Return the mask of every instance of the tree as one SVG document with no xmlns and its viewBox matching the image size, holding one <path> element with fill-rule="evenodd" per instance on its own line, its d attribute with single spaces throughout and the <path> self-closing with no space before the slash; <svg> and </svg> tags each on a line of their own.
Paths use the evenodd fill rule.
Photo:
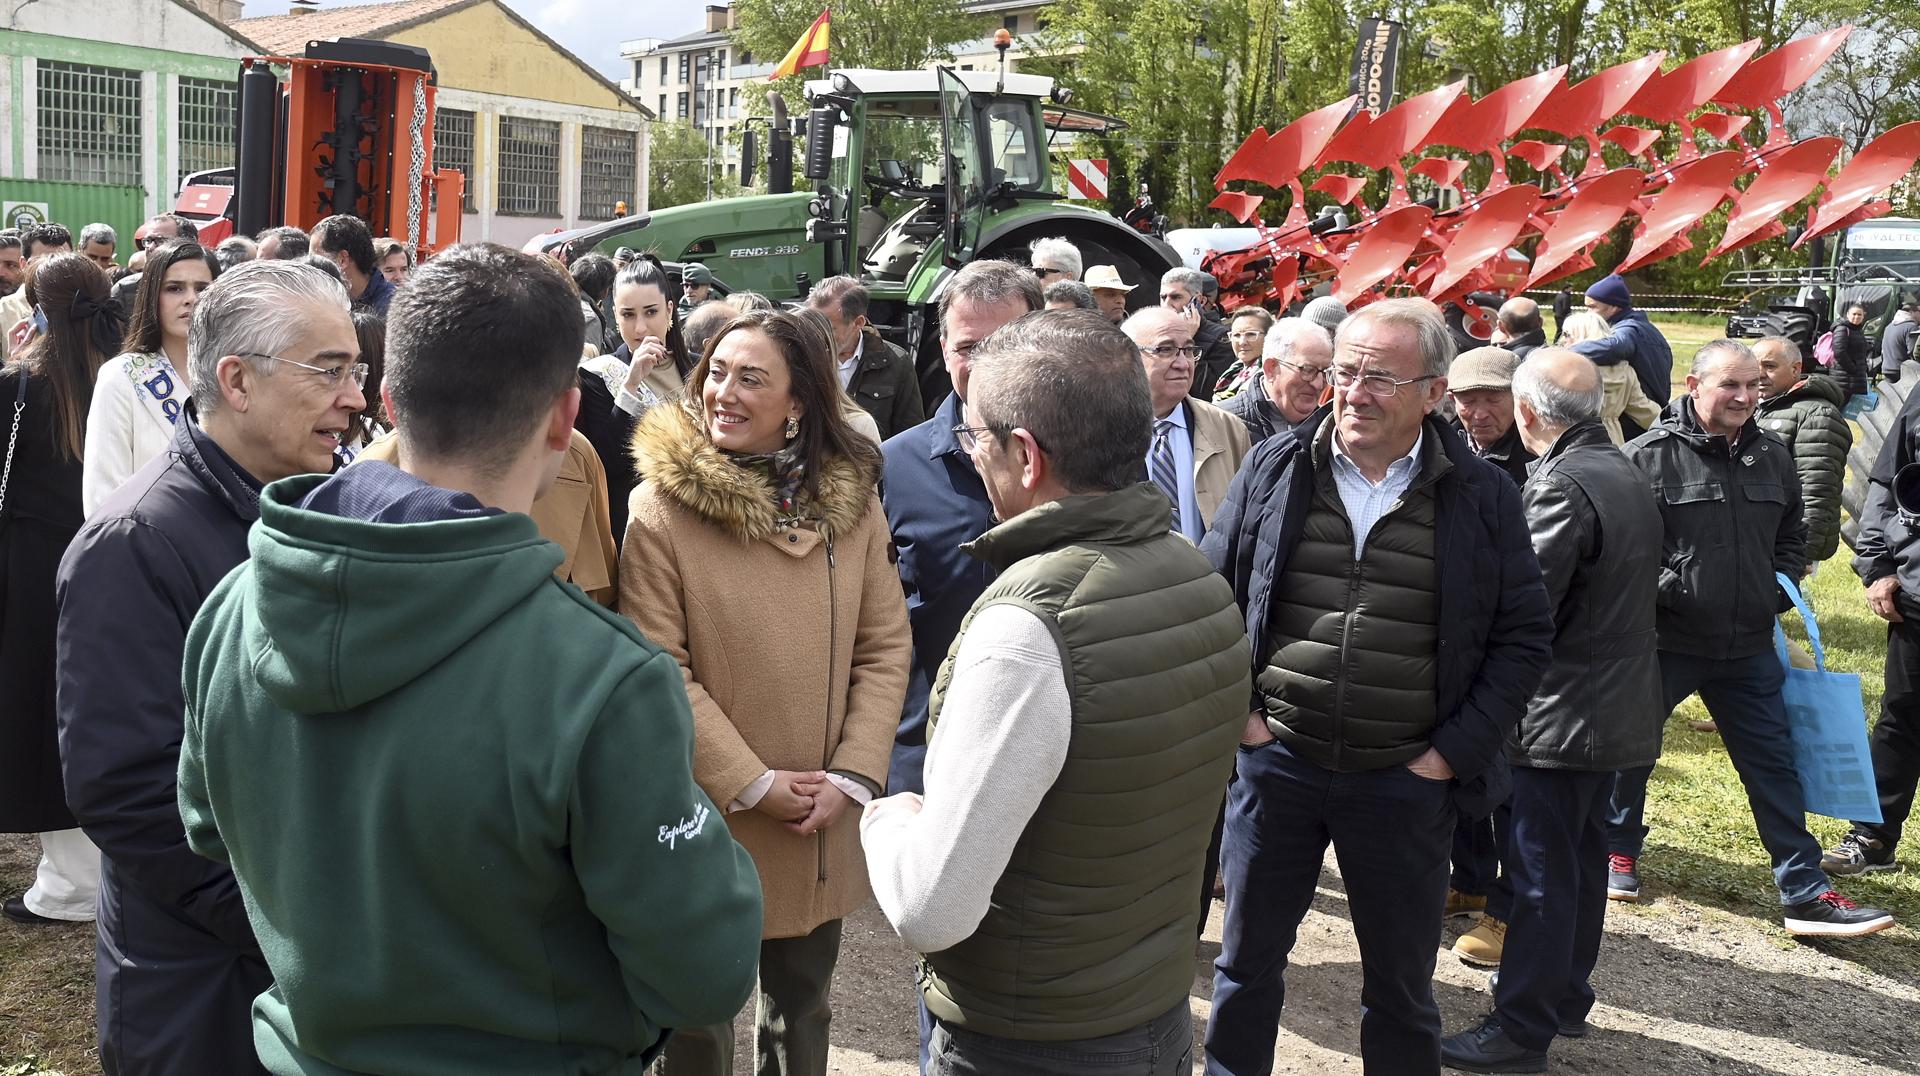
<svg viewBox="0 0 1920 1076">
<path fill-rule="evenodd" d="M 952 59 L 954 45 L 983 36 L 987 31 L 985 18 L 968 13 L 962 0 L 841 0 L 832 4 L 829 33 L 829 50 L 833 67 L 919 70 L 938 60 Z M 731 35 L 736 46 L 752 56 L 756 63 L 778 63 L 828 4 L 828 0 L 734 0 L 737 24 Z M 790 101 L 798 101 L 799 83 L 810 77 L 821 77 L 824 68 L 813 68 L 764 85 L 787 94 Z M 750 96 L 757 101 L 762 87 L 754 86 Z"/>
<path fill-rule="evenodd" d="M 1121 6 L 1106 0 L 1058 0 L 1042 38 L 1042 49 L 1051 57 L 1027 62 L 1027 69 L 1053 75 L 1075 89 L 1075 105 L 1127 119 L 1130 129 L 1094 140 L 1108 159 L 1122 158 L 1125 166 L 1115 169 L 1149 185 L 1157 203 L 1176 221 L 1195 220 L 1213 195 L 1212 178 L 1240 135 L 1228 128 L 1242 117 L 1230 114 L 1228 90 L 1234 57 L 1248 52 L 1250 0 L 1141 0 Z"/>
<path fill-rule="evenodd" d="M 651 134 L 649 194 L 649 209 L 657 209 L 701 202 L 707 199 L 708 142 L 701 130 L 684 121 L 661 121 L 654 124 Z M 722 147 L 715 147 L 711 159 L 715 171 L 712 194 L 714 198 L 733 197 L 742 192 L 737 179 L 725 175 L 722 161 L 727 155 Z"/>
</svg>

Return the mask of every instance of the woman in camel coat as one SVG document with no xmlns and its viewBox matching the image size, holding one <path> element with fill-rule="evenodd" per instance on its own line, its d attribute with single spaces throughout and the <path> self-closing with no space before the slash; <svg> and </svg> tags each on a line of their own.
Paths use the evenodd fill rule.
<svg viewBox="0 0 1920 1076">
<path fill-rule="evenodd" d="M 756 863 L 766 897 L 758 1013 L 758 1072 L 813 1076 L 826 1070 L 829 987 L 844 919 L 869 893 L 858 833 L 860 808 L 882 791 L 907 679 L 910 643 L 905 607 L 883 511 L 873 491 L 880 458 L 871 443 L 853 434 L 837 405 L 840 389 L 826 338 L 793 314 L 759 312 L 739 316 L 722 329 L 688 379 L 685 403 L 649 410 L 636 428 L 631 449 L 643 482 L 633 497 L 619 574 L 621 610 L 682 665 L 695 719 L 694 774 Z M 731 1074 L 732 1031 L 724 1027 L 679 1029 L 659 1070 L 672 1076 Z"/>
</svg>

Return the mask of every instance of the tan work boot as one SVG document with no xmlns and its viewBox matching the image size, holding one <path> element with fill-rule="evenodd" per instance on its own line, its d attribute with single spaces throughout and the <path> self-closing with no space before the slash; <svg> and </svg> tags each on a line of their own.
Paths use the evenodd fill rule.
<svg viewBox="0 0 1920 1076">
<path fill-rule="evenodd" d="M 1472 965 L 1484 967 L 1498 967 L 1501 963 L 1508 923 L 1489 915 L 1483 915 L 1474 929 L 1461 936 L 1452 948 L 1452 952 L 1464 962 Z"/>
<path fill-rule="evenodd" d="M 1483 913 L 1486 905 L 1486 897 L 1467 894 L 1450 888 L 1443 917 L 1447 918 L 1466 917 L 1476 917 Z"/>
</svg>

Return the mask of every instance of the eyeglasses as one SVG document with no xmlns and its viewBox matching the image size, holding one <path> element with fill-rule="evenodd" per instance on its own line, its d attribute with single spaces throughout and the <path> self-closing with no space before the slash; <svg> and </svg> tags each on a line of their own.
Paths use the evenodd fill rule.
<svg viewBox="0 0 1920 1076">
<path fill-rule="evenodd" d="M 1329 367 L 1317 367 L 1299 364 L 1283 360 L 1275 359 L 1276 363 L 1293 371 L 1310 383 L 1321 382 L 1329 376 Z"/>
<path fill-rule="evenodd" d="M 341 386 L 343 378 L 350 378 L 357 388 L 364 389 L 370 370 L 369 363 L 341 364 L 329 367 L 321 367 L 274 355 L 259 353 L 241 353 L 242 357 L 270 359 L 320 374 L 330 388 L 337 388 Z"/>
<path fill-rule="evenodd" d="M 1158 358 L 1169 359 L 1178 356 L 1183 356 L 1189 358 L 1198 358 L 1202 353 L 1202 349 L 1197 346 L 1189 346 L 1162 345 L 1152 348 L 1143 347 L 1139 349 L 1141 354 Z"/>
<path fill-rule="evenodd" d="M 144 249 L 150 249 L 175 240 L 176 236 L 150 234 L 140 240 L 140 246 Z"/>
<path fill-rule="evenodd" d="M 1252 340 L 1262 338 L 1265 334 L 1259 330 L 1233 332 L 1229 334 L 1231 339 L 1238 340 Z"/>
<path fill-rule="evenodd" d="M 1052 275 L 1059 275 L 1064 276 L 1068 275 L 1066 270 L 1047 267 L 1034 266 L 1029 268 L 1034 275 L 1042 280 L 1046 279 Z"/>
<path fill-rule="evenodd" d="M 991 426 L 971 426 L 961 423 L 953 426 L 951 430 L 963 451 L 969 454 L 973 453 L 978 446 L 978 434 L 994 432 Z"/>
<path fill-rule="evenodd" d="M 1392 398 L 1400 387 L 1436 379 L 1438 375 L 1426 375 L 1398 381 L 1390 375 L 1382 373 L 1359 374 L 1349 370 L 1333 368 L 1330 375 L 1334 388 L 1344 391 L 1358 382 L 1368 394 L 1376 398 Z"/>
</svg>

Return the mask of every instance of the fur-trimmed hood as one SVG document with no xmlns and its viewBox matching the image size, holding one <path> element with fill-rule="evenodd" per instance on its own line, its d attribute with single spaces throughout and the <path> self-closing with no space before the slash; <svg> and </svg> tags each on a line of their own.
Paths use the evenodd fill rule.
<svg viewBox="0 0 1920 1076">
<path fill-rule="evenodd" d="M 676 502 L 743 540 L 766 539 L 786 529 L 775 506 L 775 491 L 765 475 L 735 464 L 712 442 L 687 406 L 671 404 L 652 408 L 638 422 L 631 443 L 631 452 L 640 476 Z M 817 466 L 817 496 L 803 498 L 801 514 L 829 538 L 849 534 L 869 508 L 874 490 L 854 462 L 834 455 Z"/>
</svg>

